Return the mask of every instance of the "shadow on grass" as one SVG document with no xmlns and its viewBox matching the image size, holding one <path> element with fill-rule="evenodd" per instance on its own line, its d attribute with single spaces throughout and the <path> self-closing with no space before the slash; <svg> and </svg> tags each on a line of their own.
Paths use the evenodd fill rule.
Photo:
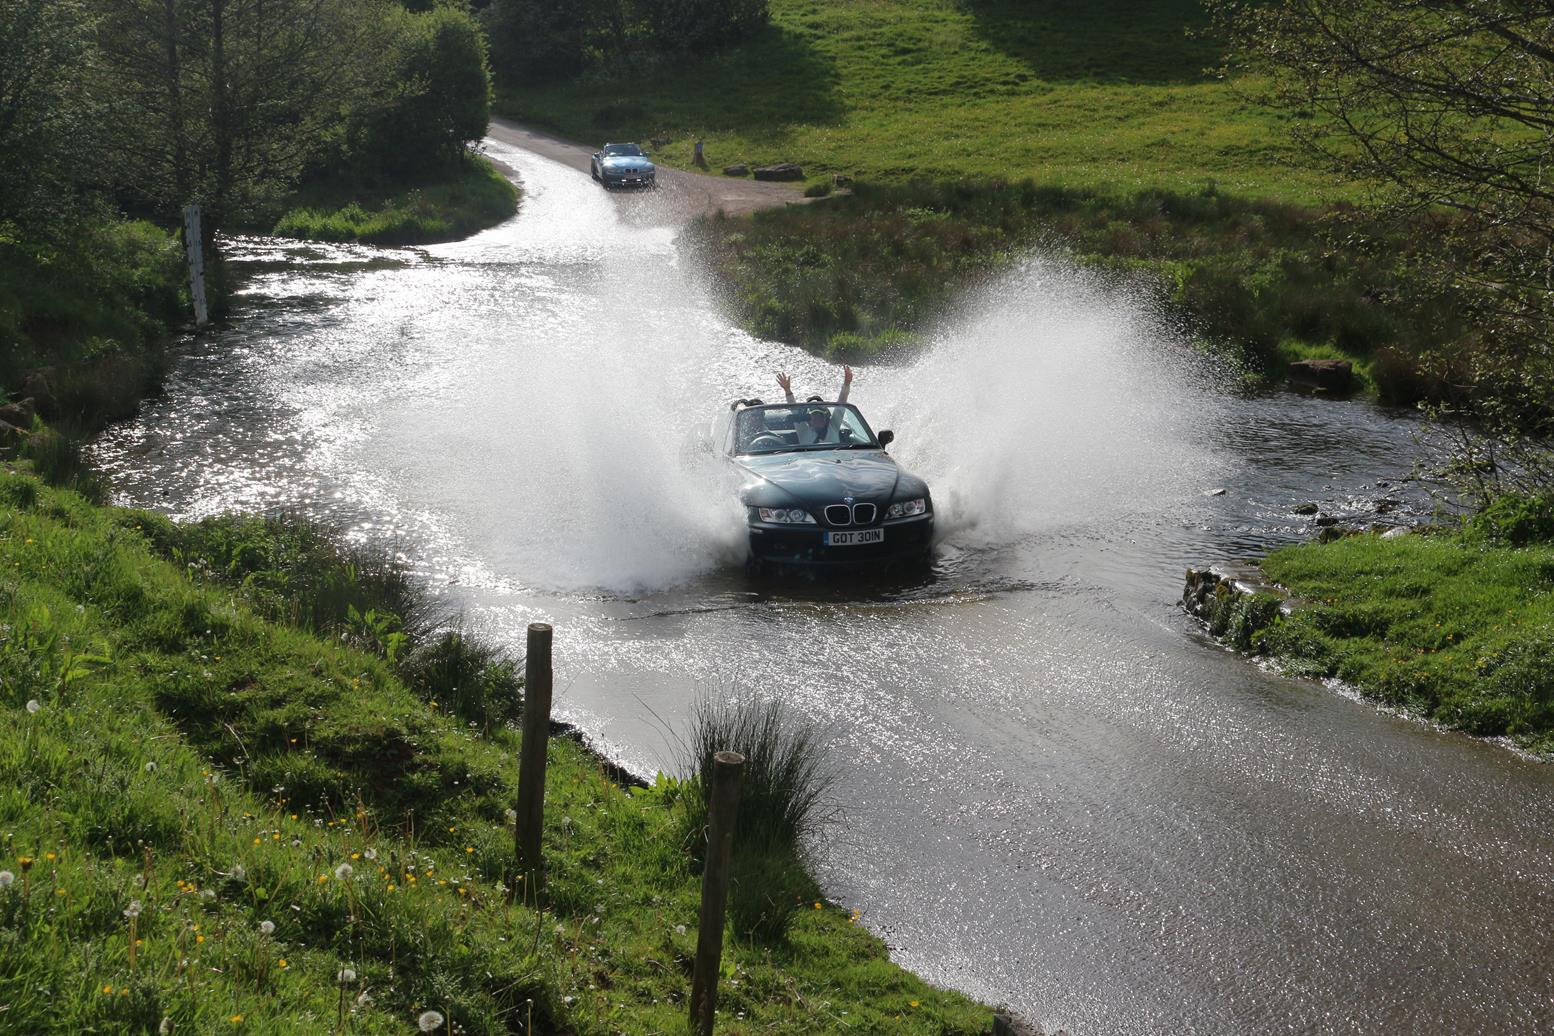
<svg viewBox="0 0 1554 1036">
<path fill-rule="evenodd" d="M 663 130 L 692 129 L 699 132 L 733 131 L 755 140 L 782 140 L 791 125 L 802 124 L 836 125 L 843 119 L 844 107 L 839 92 L 839 76 L 831 60 L 817 52 L 801 36 L 770 25 L 740 47 L 681 68 L 666 65 L 648 74 L 649 86 L 643 90 L 640 76 L 629 72 L 603 79 L 585 92 L 594 106 L 588 120 L 602 139 L 634 139 Z"/>
<path fill-rule="evenodd" d="M 990 46 L 1027 66 L 1038 79 L 1050 82 L 1078 81 L 1156 85 L 1190 84 L 1203 81 L 1203 69 L 1223 61 L 1224 45 L 1206 35 L 1210 22 L 1199 0 L 1096 0 L 1082 5 L 1058 0 L 962 0 L 962 8 L 973 18 L 978 35 Z"/>
</svg>

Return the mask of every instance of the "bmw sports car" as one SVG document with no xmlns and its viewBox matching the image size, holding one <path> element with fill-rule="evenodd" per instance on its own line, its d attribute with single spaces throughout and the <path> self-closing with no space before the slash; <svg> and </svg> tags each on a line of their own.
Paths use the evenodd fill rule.
<svg viewBox="0 0 1554 1036">
<path fill-rule="evenodd" d="M 634 186 L 641 187 L 656 187 L 656 167 L 646 156 L 639 146 L 633 143 L 609 143 L 591 156 L 591 176 L 606 188 Z"/>
<path fill-rule="evenodd" d="M 753 400 L 735 402 L 723 441 L 724 451 L 743 479 L 739 497 L 746 509 L 752 562 L 758 566 L 765 564 L 808 566 L 905 563 L 926 564 L 932 545 L 934 514 L 929 489 L 921 479 L 901 469 L 884 450 L 894 439 L 891 431 L 873 432 L 857 408 L 850 404 L 820 403 L 769 405 Z"/>
</svg>

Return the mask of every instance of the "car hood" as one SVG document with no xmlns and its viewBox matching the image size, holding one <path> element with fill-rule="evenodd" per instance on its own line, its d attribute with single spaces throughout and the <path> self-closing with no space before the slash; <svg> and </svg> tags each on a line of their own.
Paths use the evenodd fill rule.
<svg viewBox="0 0 1554 1036">
<path fill-rule="evenodd" d="M 908 480 L 914 485 L 921 485 L 920 481 L 901 471 L 892 458 L 881 451 L 839 450 L 801 452 L 734 458 L 734 463 L 748 478 L 741 496 L 750 506 L 820 506 L 840 502 L 849 495 L 857 502 L 870 502 L 883 506 L 890 501 L 899 483 Z"/>
<path fill-rule="evenodd" d="M 653 163 L 646 158 L 635 156 L 609 156 L 603 158 L 600 163 L 603 168 L 617 172 L 646 171 L 654 168 Z"/>
</svg>

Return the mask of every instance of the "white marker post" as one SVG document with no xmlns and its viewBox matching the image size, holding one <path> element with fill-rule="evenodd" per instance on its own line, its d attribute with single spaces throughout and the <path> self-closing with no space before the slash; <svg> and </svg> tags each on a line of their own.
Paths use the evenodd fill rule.
<svg viewBox="0 0 1554 1036">
<path fill-rule="evenodd" d="M 192 204 L 184 207 L 184 231 L 187 257 L 190 270 L 191 291 L 197 327 L 204 327 L 209 321 L 204 276 L 204 262 L 202 246 L 200 207 Z"/>
</svg>

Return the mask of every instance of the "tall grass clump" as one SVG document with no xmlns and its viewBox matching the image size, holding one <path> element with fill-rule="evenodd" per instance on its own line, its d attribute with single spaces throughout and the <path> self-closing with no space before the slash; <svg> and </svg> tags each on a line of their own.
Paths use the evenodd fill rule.
<svg viewBox="0 0 1554 1036">
<path fill-rule="evenodd" d="M 812 844 L 835 815 L 827 795 L 838 775 L 828 760 L 816 725 L 795 719 L 785 706 L 775 699 L 738 701 L 708 696 L 695 705 L 685 746 L 684 771 L 698 792 L 690 796 L 686 819 L 694 856 L 701 858 L 710 809 L 713 756 L 718 751 L 738 751 L 745 759 L 734 842 L 729 910 L 737 934 L 767 942 L 784 935 L 797 909 L 815 896 L 815 886 L 802 863 L 805 846 Z"/>
<path fill-rule="evenodd" d="M 101 476 L 82 457 L 82 441 L 53 428 L 39 427 L 28 436 L 20 450 L 21 457 L 29 463 L 34 473 L 48 484 L 74 490 L 93 502 L 102 502 L 106 495 L 106 486 Z"/>
</svg>

